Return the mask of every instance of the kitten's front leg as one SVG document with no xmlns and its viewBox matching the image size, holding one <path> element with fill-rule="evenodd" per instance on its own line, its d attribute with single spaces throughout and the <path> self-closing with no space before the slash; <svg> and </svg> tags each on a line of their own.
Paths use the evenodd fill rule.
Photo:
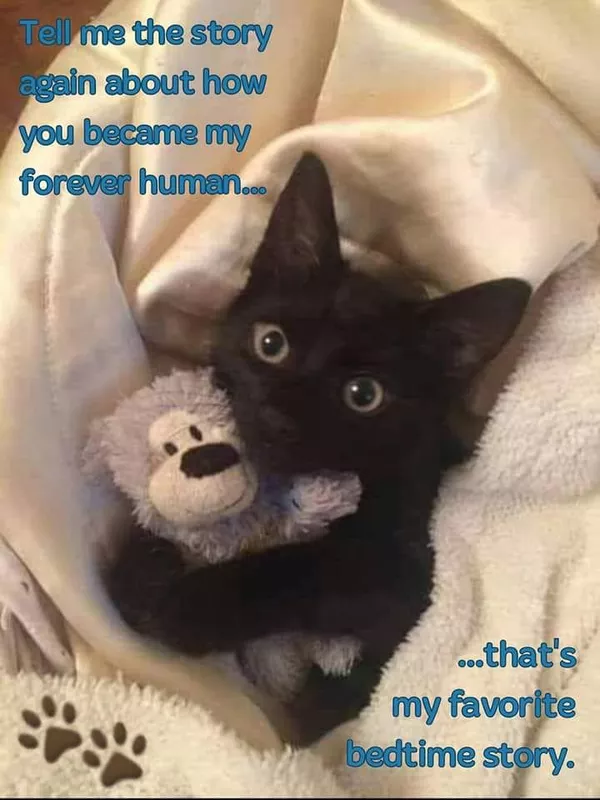
<svg viewBox="0 0 600 800">
<path fill-rule="evenodd" d="M 273 566 L 268 557 L 265 564 L 260 556 L 252 556 L 200 568 L 190 569 L 174 544 L 135 527 L 122 544 L 117 556 L 103 571 L 103 580 L 109 596 L 124 620 L 132 629 L 178 651 L 200 656 L 215 652 L 226 652 L 238 649 L 249 641 L 276 633 L 287 633 L 304 628 L 307 617 L 304 599 L 312 606 L 311 593 L 302 591 L 300 603 L 296 602 L 294 591 L 290 595 L 289 576 L 277 570 L 277 550 L 269 551 L 276 557 Z M 292 564 L 292 570 L 296 575 L 296 565 Z"/>
<path fill-rule="evenodd" d="M 398 521 L 371 520 L 371 512 L 367 513 L 368 527 L 361 513 L 362 505 L 358 515 L 345 518 L 334 524 L 330 533 L 310 542 L 294 543 L 216 565 L 188 570 L 170 543 L 160 543 L 161 548 L 172 548 L 169 557 L 162 560 L 152 555 L 158 544 L 149 537 L 141 538 L 134 548 L 135 558 L 128 557 L 125 567 L 117 561 L 107 579 L 114 595 L 135 612 L 149 604 L 147 615 L 141 615 L 145 633 L 180 651 L 199 656 L 210 653 L 237 650 L 248 641 L 280 633 L 301 633 L 334 638 L 350 636 L 358 639 L 380 658 L 387 658 L 428 604 L 431 580 L 431 556 L 425 524 L 421 531 L 401 526 Z M 144 562 L 151 565 L 149 580 Z M 133 617 L 127 620 L 139 630 Z M 149 585 L 151 590 L 146 593 L 141 587 Z"/>
<path fill-rule="evenodd" d="M 138 526 L 134 525 L 123 540 L 116 557 L 102 569 L 101 575 L 109 597 L 126 623 L 138 633 L 154 636 L 157 632 L 157 622 L 160 615 L 159 610 L 165 601 L 165 596 L 176 582 L 185 574 L 187 568 L 179 550 L 174 543 L 158 537 Z"/>
</svg>

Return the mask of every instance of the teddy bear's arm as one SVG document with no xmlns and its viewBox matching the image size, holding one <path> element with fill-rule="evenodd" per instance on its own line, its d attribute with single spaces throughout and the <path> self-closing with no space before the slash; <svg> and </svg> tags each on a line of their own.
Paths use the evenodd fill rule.
<svg viewBox="0 0 600 800">
<path fill-rule="evenodd" d="M 287 506 L 290 532 L 300 532 L 313 528 L 324 528 L 333 520 L 352 514 L 357 510 L 361 494 L 360 480 L 354 474 L 320 473 L 315 475 L 299 476 L 294 479 L 287 498 Z"/>
</svg>

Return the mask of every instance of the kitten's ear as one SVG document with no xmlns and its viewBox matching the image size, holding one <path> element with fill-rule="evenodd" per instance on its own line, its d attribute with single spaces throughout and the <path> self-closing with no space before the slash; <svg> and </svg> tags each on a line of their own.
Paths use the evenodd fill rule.
<svg viewBox="0 0 600 800">
<path fill-rule="evenodd" d="M 324 165 L 318 157 L 311 153 L 306 153 L 296 165 L 271 214 L 265 234 L 254 259 L 251 269 L 251 280 L 267 279 L 272 287 L 275 281 L 305 281 L 310 277 L 327 279 L 336 278 L 345 267 L 340 256 L 339 234 L 335 215 L 332 188 Z"/>
<path fill-rule="evenodd" d="M 424 306 L 421 319 L 425 324 L 423 342 L 430 356 L 440 361 L 446 377 L 468 382 L 489 362 L 496 357 L 515 332 L 522 318 L 531 294 L 531 287 L 524 281 L 517 279 L 500 279 L 479 284 L 431 301 Z"/>
</svg>

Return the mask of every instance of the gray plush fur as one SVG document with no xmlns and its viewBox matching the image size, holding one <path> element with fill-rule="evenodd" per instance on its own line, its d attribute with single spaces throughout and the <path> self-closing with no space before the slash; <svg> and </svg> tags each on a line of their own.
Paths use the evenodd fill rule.
<svg viewBox="0 0 600 800">
<path fill-rule="evenodd" d="M 176 542 L 194 563 L 218 562 L 248 552 L 325 534 L 329 521 L 355 511 L 360 497 L 361 486 L 355 475 L 326 473 L 312 476 L 300 476 L 286 485 L 269 476 L 259 476 L 246 457 L 224 392 L 215 386 L 211 367 L 192 371 L 177 370 L 159 378 L 121 402 L 111 416 L 95 421 L 83 455 L 84 473 L 95 480 L 110 478 L 132 504 L 136 520 L 151 532 Z M 300 687 L 311 664 L 316 663 L 328 674 L 347 674 L 358 655 L 361 647 L 354 639 L 325 640 L 293 634 L 260 640 L 247 645 L 243 661 L 255 684 L 285 700 Z M 182 471 L 191 451 L 208 452 L 210 447 L 236 451 L 237 461 L 226 468 L 197 476 Z"/>
</svg>

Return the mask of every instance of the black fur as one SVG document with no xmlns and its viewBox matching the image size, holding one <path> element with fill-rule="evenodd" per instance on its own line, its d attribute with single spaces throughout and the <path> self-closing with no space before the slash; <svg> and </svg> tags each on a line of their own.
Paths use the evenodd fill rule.
<svg viewBox="0 0 600 800">
<path fill-rule="evenodd" d="M 293 706 L 301 727 L 298 742 L 309 743 L 333 726 L 355 715 L 367 702 L 384 664 L 429 604 L 434 561 L 427 527 L 443 469 L 455 455 L 447 424 L 448 411 L 484 365 L 498 353 L 517 326 L 530 295 L 529 285 L 516 279 L 489 282 L 434 300 L 402 300 L 370 277 L 352 272 L 341 258 L 330 185 L 324 167 L 317 158 L 309 154 L 300 161 L 279 200 L 251 268 L 249 282 L 223 319 L 213 354 L 219 377 L 230 393 L 237 422 L 253 457 L 268 470 L 294 474 L 331 468 L 358 472 L 363 484 L 363 498 L 356 514 L 332 524 L 330 533 L 320 541 L 293 545 L 189 573 L 170 545 L 137 535 L 128 542 L 108 581 L 113 598 L 131 626 L 182 651 L 199 655 L 238 648 L 246 640 L 282 631 L 302 631 L 333 635 L 352 634 L 365 643 L 362 663 L 350 679 L 326 679 L 315 672 Z M 350 409 L 344 401 L 344 386 L 355 376 L 370 376 L 383 387 L 384 399 L 379 409 L 365 416 Z M 276 365 L 258 358 L 254 347 L 256 324 L 275 324 L 286 334 L 289 355 Z"/>
</svg>

